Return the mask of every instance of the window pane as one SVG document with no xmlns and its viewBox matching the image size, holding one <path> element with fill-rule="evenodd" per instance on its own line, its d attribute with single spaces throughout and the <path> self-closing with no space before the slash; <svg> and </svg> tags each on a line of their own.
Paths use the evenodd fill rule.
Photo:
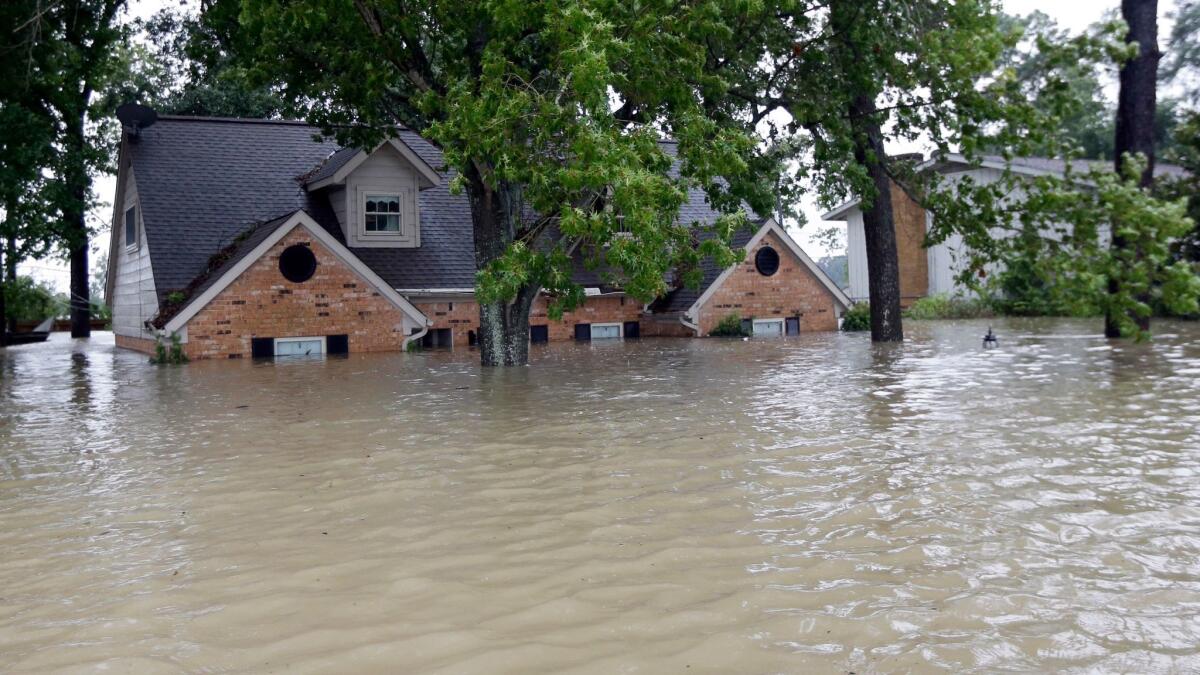
<svg viewBox="0 0 1200 675">
<path fill-rule="evenodd" d="M 620 327 L 613 325 L 604 326 L 602 325 L 591 325 L 591 336 L 593 340 L 600 339 L 612 339 L 620 337 Z"/>
<path fill-rule="evenodd" d="M 284 356 L 322 355 L 322 341 L 319 339 L 311 340 L 280 341 L 275 344 L 275 356 Z"/>
<path fill-rule="evenodd" d="M 400 223 L 398 215 L 382 215 L 377 217 L 379 229 L 380 231 L 395 232 L 400 232 Z"/>
<path fill-rule="evenodd" d="M 783 334 L 783 323 L 781 319 L 780 321 L 767 321 L 755 322 L 753 329 L 754 336 L 779 336 Z"/>
<path fill-rule="evenodd" d="M 125 213 L 125 243 L 127 246 L 136 243 L 137 230 L 136 229 L 136 208 L 130 208 Z"/>
</svg>

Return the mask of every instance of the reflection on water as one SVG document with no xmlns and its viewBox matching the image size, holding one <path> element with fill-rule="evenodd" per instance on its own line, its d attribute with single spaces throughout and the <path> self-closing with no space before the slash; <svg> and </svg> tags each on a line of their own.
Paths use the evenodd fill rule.
<svg viewBox="0 0 1200 675">
<path fill-rule="evenodd" d="M 106 667 L 132 672 L 221 671 L 716 671 L 743 672 L 963 670 L 1196 671 L 1200 663 L 1200 326 L 1164 323 L 1152 345 L 1108 344 L 1092 322 L 998 323 L 1001 349 L 981 350 L 982 322 L 916 324 L 904 346 L 871 346 L 864 336 L 816 335 L 783 341 L 657 340 L 599 346 L 555 345 L 536 350 L 530 369 L 480 371 L 472 353 L 360 356 L 325 361 L 211 362 L 155 369 L 139 354 L 113 350 L 110 335 L 75 344 L 63 336 L 0 354 L 0 672 Z"/>
</svg>

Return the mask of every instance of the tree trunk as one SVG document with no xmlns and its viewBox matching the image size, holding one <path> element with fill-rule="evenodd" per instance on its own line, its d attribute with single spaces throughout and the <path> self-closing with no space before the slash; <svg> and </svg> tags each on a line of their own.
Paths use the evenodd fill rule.
<svg viewBox="0 0 1200 675">
<path fill-rule="evenodd" d="M 1160 54 L 1157 43 L 1157 0 L 1122 0 L 1121 7 L 1123 18 L 1129 26 L 1126 42 L 1139 44 L 1138 56 L 1123 65 L 1120 71 L 1120 87 L 1116 120 L 1115 142 L 1116 170 L 1122 172 L 1126 154 L 1142 154 L 1148 163 L 1141 177 L 1141 185 L 1145 190 L 1152 186 L 1155 154 L 1156 79 Z M 1110 338 L 1120 337 L 1121 333 L 1115 317 L 1111 315 L 1106 316 L 1105 335 Z M 1131 316 L 1141 330 L 1150 330 L 1150 317 Z M 1131 245 L 1115 233 L 1111 244 L 1114 249 L 1125 249 Z M 1109 280 L 1109 294 L 1114 295 L 1120 292 L 1119 281 Z M 1149 298 L 1138 298 L 1145 303 Z"/>
<path fill-rule="evenodd" d="M 3 273 L 4 286 L 15 289 L 16 273 L 16 251 L 17 247 L 15 235 L 9 234 L 6 238 L 5 244 Z M 6 329 L 10 332 L 15 332 L 16 326 L 16 317 L 8 317 L 6 312 L 0 312 L 0 329 Z"/>
<path fill-rule="evenodd" d="M 503 182 L 495 188 L 488 185 L 476 170 L 467 171 L 467 190 L 471 202 L 475 252 L 477 269 L 483 269 L 503 255 L 513 241 L 521 222 L 521 189 L 519 185 Z M 529 341 L 529 313 L 539 288 L 524 285 L 511 300 L 479 304 L 480 320 L 479 344 L 482 366 L 522 366 L 528 363 Z"/>
<path fill-rule="evenodd" d="M 872 342 L 903 342 L 903 331 L 901 317 L 901 298 L 898 253 L 891 197 L 891 182 L 884 165 L 886 157 L 882 132 L 875 115 L 876 107 L 872 98 L 860 95 L 853 100 L 850 113 L 855 127 L 855 160 L 866 168 L 872 180 L 876 193 L 869 206 L 863 209 L 864 231 L 867 259 Z"/>
<path fill-rule="evenodd" d="M 85 136 L 86 102 L 90 97 L 90 91 L 84 91 L 83 106 L 78 115 L 67 126 L 67 144 L 69 157 L 66 177 L 70 198 L 64 213 L 66 241 L 69 247 L 70 277 L 70 310 L 71 334 L 73 338 L 90 338 L 90 295 L 88 265 L 88 249 L 89 245 L 86 218 L 87 203 L 90 190 L 90 178 L 85 157 L 87 140 Z"/>
<path fill-rule="evenodd" d="M 8 324 L 6 306 L 6 295 L 7 285 L 5 282 L 7 275 L 0 273 L 0 348 L 7 347 L 7 342 Z M 2 251 L 0 251 L 0 269 L 4 269 L 7 265 L 8 256 Z"/>
</svg>

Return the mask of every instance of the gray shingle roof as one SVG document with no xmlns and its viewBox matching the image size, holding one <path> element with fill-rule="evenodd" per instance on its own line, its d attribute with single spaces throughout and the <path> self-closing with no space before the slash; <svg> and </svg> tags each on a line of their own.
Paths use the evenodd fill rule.
<svg viewBox="0 0 1200 675">
<path fill-rule="evenodd" d="M 706 258 L 701 265 L 703 279 L 699 287 L 694 289 L 685 287 L 674 290 L 652 304 L 651 309 L 657 312 L 681 312 L 689 309 L 718 277 L 724 269 L 714 264 L 711 258 Z M 758 222 L 754 230 L 740 230 L 734 233 L 731 245 L 734 250 L 745 247 L 762 223 Z M 706 233 L 701 235 L 700 240 L 708 239 L 712 234 Z"/>
<path fill-rule="evenodd" d="M 251 231 L 250 239 L 265 235 L 266 225 L 303 209 L 344 245 L 345 239 L 324 193 L 308 193 L 303 185 L 334 173 L 357 153 L 355 149 L 339 147 L 334 141 L 320 138 L 317 128 L 298 122 L 163 116 L 152 126 L 143 130 L 137 143 L 127 144 L 136 178 L 157 292 L 161 304 L 169 293 L 189 289 L 194 297 L 197 285 L 212 281 L 211 258 Z M 438 185 L 420 192 L 421 247 L 417 248 L 351 248 L 354 254 L 396 289 L 473 288 L 475 280 L 473 233 L 469 203 L 465 195 L 451 195 L 448 188 L 454 173 L 444 171 L 441 151 L 413 131 L 403 130 L 399 138 L 443 177 Z M 703 191 L 692 190 L 679 218 L 686 222 L 712 223 L 718 214 L 707 205 Z M 697 297 L 721 271 L 705 269 L 705 285 L 693 294 Z M 238 256 L 253 248 L 245 238 L 231 251 Z M 593 281 L 593 274 L 579 266 L 580 282 Z M 739 232 L 741 246 L 753 235 Z M 690 291 L 675 291 L 673 298 Z"/>
</svg>

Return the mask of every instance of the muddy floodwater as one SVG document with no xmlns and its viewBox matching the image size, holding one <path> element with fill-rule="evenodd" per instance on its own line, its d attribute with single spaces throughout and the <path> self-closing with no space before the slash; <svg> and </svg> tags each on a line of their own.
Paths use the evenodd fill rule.
<svg viewBox="0 0 1200 675">
<path fill-rule="evenodd" d="M 222 361 L 156 369 L 139 354 L 114 349 L 109 333 L 75 344 L 66 336 L 0 353 L 0 672 L 586 672 L 590 673 L 1015 671 L 1200 672 L 1200 325 L 1162 322 L 1152 344 L 1107 343 L 1096 321 L 996 321 L 1000 349 L 980 349 L 987 322 L 912 323 L 904 346 L 873 347 L 864 335 L 813 335 L 781 340 L 651 340 L 535 348 L 531 368 L 481 372 L 475 352 L 369 355 L 324 360 Z"/>
</svg>

